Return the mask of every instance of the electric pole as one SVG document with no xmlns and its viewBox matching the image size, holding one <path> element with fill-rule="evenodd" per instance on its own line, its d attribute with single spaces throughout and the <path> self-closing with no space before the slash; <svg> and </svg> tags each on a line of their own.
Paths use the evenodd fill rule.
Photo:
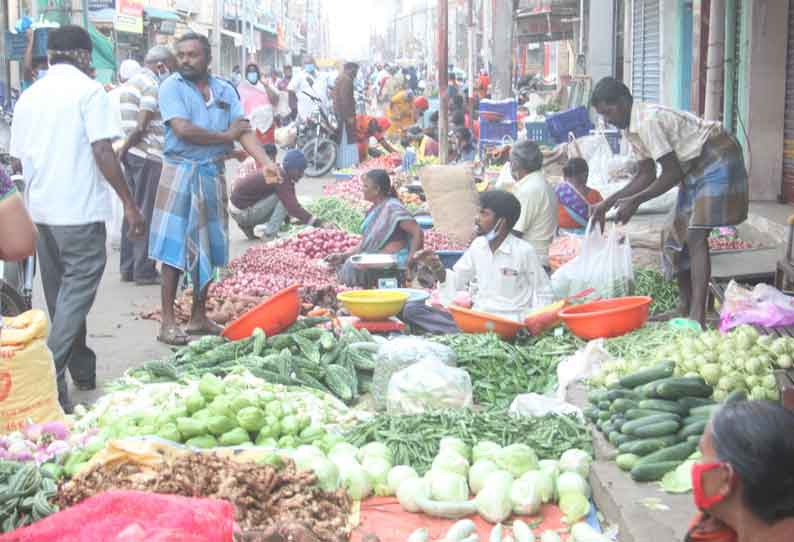
<svg viewBox="0 0 794 542">
<path fill-rule="evenodd" d="M 447 164 L 448 160 L 448 133 L 449 129 L 448 120 L 448 108 L 449 104 L 448 87 L 448 0 L 438 0 L 438 73 L 439 95 L 440 100 L 439 105 L 439 125 L 438 129 L 439 141 L 439 159 L 441 164 Z"/>
<path fill-rule="evenodd" d="M 493 14 L 493 58 L 496 59 L 493 66 L 494 98 L 499 100 L 506 99 L 512 96 L 513 29 L 514 25 L 513 0 L 496 0 L 496 8 Z"/>
</svg>

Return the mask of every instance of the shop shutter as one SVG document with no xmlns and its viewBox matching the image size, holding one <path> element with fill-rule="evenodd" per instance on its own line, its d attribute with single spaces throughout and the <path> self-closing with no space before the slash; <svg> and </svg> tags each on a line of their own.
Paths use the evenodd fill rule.
<svg viewBox="0 0 794 542">
<path fill-rule="evenodd" d="M 632 10 L 632 93 L 637 101 L 660 102 L 661 75 L 660 52 L 660 11 L 659 0 L 634 0 Z"/>
<path fill-rule="evenodd" d="M 786 86 L 784 136 L 783 171 L 783 181 L 782 192 L 788 202 L 794 202 L 794 2 L 792 2 L 789 11 L 788 38 L 788 49 L 786 71 Z"/>
</svg>

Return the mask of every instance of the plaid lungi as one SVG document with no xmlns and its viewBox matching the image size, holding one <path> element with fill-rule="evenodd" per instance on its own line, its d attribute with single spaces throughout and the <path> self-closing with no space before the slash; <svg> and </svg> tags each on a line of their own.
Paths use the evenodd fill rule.
<svg viewBox="0 0 794 542">
<path fill-rule="evenodd" d="M 746 220 L 749 206 L 748 177 L 743 158 L 742 149 L 733 137 L 724 132 L 709 139 L 703 148 L 700 156 L 688 164 L 688 171 L 680 187 L 676 206 L 667 225 L 662 232 L 662 254 L 665 273 L 670 279 L 676 272 L 689 270 L 689 258 L 687 243 L 689 229 L 711 229 L 716 227 L 738 225 Z"/>
<path fill-rule="evenodd" d="M 355 141 L 355 134 L 351 135 L 347 134 L 347 127 L 343 122 L 341 129 L 342 129 L 340 141 L 338 148 L 336 166 L 337 169 L 346 169 L 358 164 L 359 160 L 358 146 Z"/>
<path fill-rule="evenodd" d="M 229 244 L 228 229 L 227 194 L 223 161 L 198 162 L 185 160 L 176 162 L 166 159 L 163 164 L 150 230 L 149 257 L 187 273 L 200 289 L 209 283 L 216 268 L 227 265 Z"/>
</svg>

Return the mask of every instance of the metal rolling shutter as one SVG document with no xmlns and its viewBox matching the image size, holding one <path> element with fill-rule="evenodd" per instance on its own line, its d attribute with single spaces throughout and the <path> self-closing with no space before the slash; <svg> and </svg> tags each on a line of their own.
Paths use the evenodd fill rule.
<svg viewBox="0 0 794 542">
<path fill-rule="evenodd" d="M 661 76 L 660 53 L 660 13 L 659 0 L 634 0 L 632 10 L 632 90 L 635 100 L 659 103 L 660 99 Z"/>
<path fill-rule="evenodd" d="M 783 180 L 782 193 L 788 202 L 794 202 L 794 2 L 789 9 L 788 40 L 788 47 L 786 71 L 786 89 L 785 106 L 783 169 Z"/>
</svg>

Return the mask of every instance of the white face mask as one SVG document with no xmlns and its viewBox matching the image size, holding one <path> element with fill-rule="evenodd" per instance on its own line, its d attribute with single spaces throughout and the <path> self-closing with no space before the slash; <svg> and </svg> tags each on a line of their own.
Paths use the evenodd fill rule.
<svg viewBox="0 0 794 542">
<path fill-rule="evenodd" d="M 166 67 L 162 73 L 158 71 L 157 76 L 158 79 L 161 83 L 171 75 L 171 73 Z"/>
<path fill-rule="evenodd" d="M 45 75 L 46 76 L 48 70 L 46 69 L 39 69 L 37 73 L 36 80 L 42 79 Z"/>
</svg>

